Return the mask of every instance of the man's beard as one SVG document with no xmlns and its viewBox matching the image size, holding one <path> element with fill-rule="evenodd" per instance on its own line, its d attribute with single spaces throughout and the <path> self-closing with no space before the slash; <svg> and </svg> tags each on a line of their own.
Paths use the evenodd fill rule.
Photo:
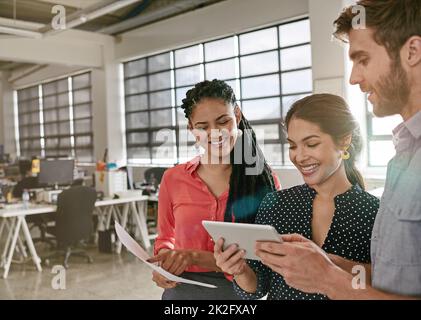
<svg viewBox="0 0 421 320">
<path fill-rule="evenodd" d="M 408 102 L 410 93 L 408 77 L 398 58 L 391 66 L 388 74 L 380 78 L 378 82 L 378 101 L 377 105 L 374 105 L 373 110 L 374 114 L 379 117 L 383 117 L 401 113 L 402 110 Z"/>
</svg>

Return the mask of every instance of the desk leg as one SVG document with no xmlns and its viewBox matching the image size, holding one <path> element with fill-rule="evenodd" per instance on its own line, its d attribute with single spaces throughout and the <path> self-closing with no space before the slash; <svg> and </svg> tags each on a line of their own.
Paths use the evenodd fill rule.
<svg viewBox="0 0 421 320">
<path fill-rule="evenodd" d="M 114 220 L 115 221 L 121 224 L 121 217 L 119 213 L 119 210 L 118 205 L 113 205 L 111 211 L 112 214 L 111 215 Z M 111 224 L 111 220 L 110 218 L 110 222 Z"/>
<path fill-rule="evenodd" d="M 36 266 L 38 271 L 40 272 L 42 271 L 41 264 L 41 260 L 38 256 L 33 243 L 30 233 L 29 229 L 24 216 L 19 216 L 18 219 L 20 219 L 22 224 L 22 228 L 24 233 L 27 244 L 33 260 Z"/>
<path fill-rule="evenodd" d="M 130 206 L 135 217 L 137 224 L 138 227 L 141 234 L 142 241 L 144 245 L 145 249 L 149 249 L 151 246 L 150 240 L 148 236 L 148 232 L 145 213 L 146 207 L 146 201 L 142 201 L 138 204 L 142 206 L 142 210 L 138 210 L 136 204 L 136 202 L 131 202 Z"/>
<path fill-rule="evenodd" d="M 101 229 L 102 224 L 103 226 L 103 221 L 102 212 L 99 207 L 95 207 L 94 210 L 94 214 L 96 215 L 97 219 L 97 223 L 94 235 L 95 235 L 94 239 L 94 243 L 97 245 L 98 244 L 98 240 L 99 236 L 98 235 L 98 231 L 102 230 Z"/>
<path fill-rule="evenodd" d="M 25 260 L 27 257 L 27 255 L 25 247 L 23 244 L 21 237 L 22 236 L 19 236 L 17 242 L 18 240 L 18 247 L 19 251 Z"/>
<path fill-rule="evenodd" d="M 13 225 L 16 218 L 11 218 L 10 224 L 9 222 L 5 220 L 4 222 L 4 226 L 6 226 L 9 232 L 8 235 L 9 235 L 6 242 L 5 249 L 2 256 L 3 261 L 1 263 L 3 266 L 6 255 L 6 251 L 9 246 L 13 232 Z M 27 255 L 26 250 L 21 238 L 20 234 L 17 239 L 17 244 L 16 251 L 20 254 L 21 258 L 20 262 L 24 262 L 27 257 Z"/>
<path fill-rule="evenodd" d="M 123 211 L 121 221 L 121 225 L 123 229 L 126 229 L 127 222 L 129 209 L 129 204 L 124 204 L 123 207 Z M 121 253 L 122 244 L 117 238 L 116 249 L 116 253 L 119 254 Z"/>
<path fill-rule="evenodd" d="M 12 226 L 11 230 L 13 233 L 13 235 L 9 250 L 9 251 L 4 268 L 3 278 L 6 279 L 8 275 L 13 256 L 15 249 L 20 230 L 21 225 L 22 221 L 21 219 L 17 219 L 16 223 L 14 223 L 15 221 L 12 222 Z M 13 225 L 15 225 L 14 230 L 14 232 L 13 229 Z"/>
<path fill-rule="evenodd" d="M 3 230 L 5 230 L 6 222 L 6 218 L 2 218 L 2 221 L 0 227 L 0 242 L 1 244 L 3 234 Z M 0 268 L 3 267 L 4 263 L 5 255 L 5 253 L 3 253 L 0 259 Z M 6 249 L 6 244 L 5 247 Z"/>
<path fill-rule="evenodd" d="M 2 267 L 5 266 L 7 258 L 8 249 L 10 245 L 11 239 L 12 241 L 13 231 L 13 227 L 15 223 L 16 219 L 15 217 L 11 217 L 9 222 L 6 218 L 5 221 L 6 221 L 5 224 L 7 226 L 8 232 L 5 245 L 4 244 L 4 248 L 1 259 L 1 265 Z"/>
<path fill-rule="evenodd" d="M 121 211 L 119 205 L 116 205 L 114 209 L 115 209 L 115 212 L 116 216 L 114 216 L 114 219 L 118 221 L 122 221 L 122 216 Z"/>
<path fill-rule="evenodd" d="M 105 225 L 106 223 L 105 218 L 105 214 L 102 209 L 98 207 L 99 208 L 95 208 L 95 209 L 97 213 L 98 220 L 97 231 L 101 231 L 105 229 Z"/>
<path fill-rule="evenodd" d="M 113 214 L 113 205 L 111 205 L 106 209 L 108 209 L 106 215 L 106 229 L 107 231 L 110 227 L 111 222 L 111 218 Z"/>
<path fill-rule="evenodd" d="M 4 218 L 3 217 L 2 222 L 0 226 L 0 242 L 1 240 L 4 228 L 6 223 L 6 219 Z"/>
</svg>

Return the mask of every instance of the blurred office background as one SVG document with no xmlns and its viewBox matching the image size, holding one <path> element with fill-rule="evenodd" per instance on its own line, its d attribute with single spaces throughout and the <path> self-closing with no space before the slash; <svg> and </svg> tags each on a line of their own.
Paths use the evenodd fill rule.
<svg viewBox="0 0 421 320">
<path fill-rule="evenodd" d="M 125 223 L 126 230 L 150 251 L 156 233 L 156 197 L 163 170 L 195 157 L 194 138 L 187 130 L 184 115 L 179 106 L 187 90 L 199 81 L 216 78 L 226 80 L 234 89 L 244 114 L 255 128 L 264 132 L 264 152 L 285 188 L 302 183 L 302 179 L 290 162 L 281 122 L 293 101 L 312 93 L 327 92 L 345 96 L 360 123 L 365 145 L 359 164 L 370 190 L 379 196 L 384 183 L 387 162 L 394 154 L 391 131 L 400 118 L 375 119 L 365 95 L 348 83 L 350 68 L 346 45 L 332 40 L 333 22 L 342 8 L 353 2 L 348 0 L 125 0 L 1 0 L 0 5 L 0 172 L 1 179 L 0 240 L 1 268 L 0 299 L 159 299 L 162 291 L 151 280 L 151 271 L 118 244 L 112 231 L 114 219 Z M 62 252 L 56 252 L 59 224 L 51 212 L 66 210 L 71 199 L 85 204 L 78 210 L 88 212 L 92 225 L 82 249 L 89 257 L 77 257 L 77 251 L 69 257 L 65 290 L 52 289 L 52 266 L 62 263 Z M 95 188 L 97 204 L 90 203 L 84 191 L 59 198 L 62 191 Z M 28 225 L 37 255 L 42 258 L 42 273 L 34 262 L 24 225 Z M 54 29 L 51 22 L 65 8 L 66 29 Z M 19 214 L 24 209 L 46 212 L 27 215 L 24 222 Z M 12 193 L 20 181 L 20 191 Z M 29 196 L 29 204 L 21 201 Z"/>
</svg>

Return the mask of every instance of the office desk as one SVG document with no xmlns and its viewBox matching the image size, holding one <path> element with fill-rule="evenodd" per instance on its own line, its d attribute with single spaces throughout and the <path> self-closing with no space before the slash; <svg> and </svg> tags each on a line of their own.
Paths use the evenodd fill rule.
<svg viewBox="0 0 421 320">
<path fill-rule="evenodd" d="M 123 198 L 115 199 L 106 199 L 99 201 L 97 201 L 95 205 L 98 216 L 98 230 L 110 229 L 111 218 L 119 222 L 121 226 L 125 229 L 128 221 L 129 215 L 130 213 L 134 217 L 137 228 L 140 234 L 141 240 L 145 248 L 148 249 L 151 247 L 150 239 L 148 232 L 146 218 L 147 202 L 150 198 L 148 196 L 140 195 L 131 195 Z M 116 251 L 119 255 L 121 251 L 121 242 L 117 240 Z M 122 206 L 121 211 L 118 205 Z"/>
<path fill-rule="evenodd" d="M 25 218 L 25 216 L 30 215 L 56 212 L 56 206 L 52 205 L 40 205 L 30 204 L 27 209 L 18 206 L 4 209 L 0 209 L 0 216 L 3 220 L 0 226 L 0 238 L 6 226 L 9 230 L 0 263 L 4 268 L 3 278 L 7 278 L 14 252 L 18 241 L 20 251 L 25 259 L 27 256 L 24 246 L 19 235 L 22 227 L 23 234 L 32 257 L 32 259 L 38 271 L 42 271 L 41 265 L 41 261 L 36 252 Z"/>
<path fill-rule="evenodd" d="M 18 250 L 24 258 L 28 257 L 20 235 L 22 229 L 24 238 L 30 251 L 32 259 L 38 271 L 42 271 L 41 262 L 36 252 L 25 217 L 28 215 L 48 213 L 56 212 L 58 206 L 46 204 L 30 204 L 27 209 L 21 205 L 12 205 L 0 210 L 0 218 L 3 218 L 0 227 L 0 239 L 5 229 L 8 229 L 6 241 L 0 261 L 0 267 L 4 267 L 3 278 L 7 278 L 12 261 L 14 252 Z M 109 229 L 112 217 L 120 223 L 126 229 L 129 213 L 133 216 L 143 244 L 147 250 L 151 245 L 146 223 L 146 206 L 149 196 L 137 195 L 130 195 L 123 198 L 115 199 L 106 199 L 95 202 L 95 212 L 98 216 L 98 228 L 104 227 Z M 117 241 L 117 253 L 121 253 L 121 243 Z M 122 210 L 118 207 L 122 205 Z"/>
</svg>

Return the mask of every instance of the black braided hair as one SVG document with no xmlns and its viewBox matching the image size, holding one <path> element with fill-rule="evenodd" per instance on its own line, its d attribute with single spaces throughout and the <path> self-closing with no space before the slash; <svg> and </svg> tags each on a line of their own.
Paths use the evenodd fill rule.
<svg viewBox="0 0 421 320">
<path fill-rule="evenodd" d="M 259 206 L 265 195 L 276 190 L 271 170 L 267 163 L 261 150 L 257 143 L 255 133 L 246 118 L 241 114 L 242 118 L 238 125 L 243 132 L 242 136 L 238 137 L 237 141 L 230 155 L 230 159 L 232 166 L 232 171 L 229 184 L 230 186 L 229 193 L 224 220 L 230 222 L 234 219 L 236 222 L 253 223 Z M 194 88 L 190 89 L 186 94 L 186 98 L 182 100 L 181 107 L 184 111 L 186 119 L 189 119 L 196 104 L 205 98 L 210 98 L 221 99 L 226 103 L 236 107 L 237 103 L 235 95 L 231 87 L 223 81 L 215 79 L 211 81 L 207 80 L 196 84 Z M 245 152 L 253 157 L 256 161 L 250 164 L 246 156 Z M 254 174 L 246 174 L 251 170 L 260 167 Z"/>
</svg>

